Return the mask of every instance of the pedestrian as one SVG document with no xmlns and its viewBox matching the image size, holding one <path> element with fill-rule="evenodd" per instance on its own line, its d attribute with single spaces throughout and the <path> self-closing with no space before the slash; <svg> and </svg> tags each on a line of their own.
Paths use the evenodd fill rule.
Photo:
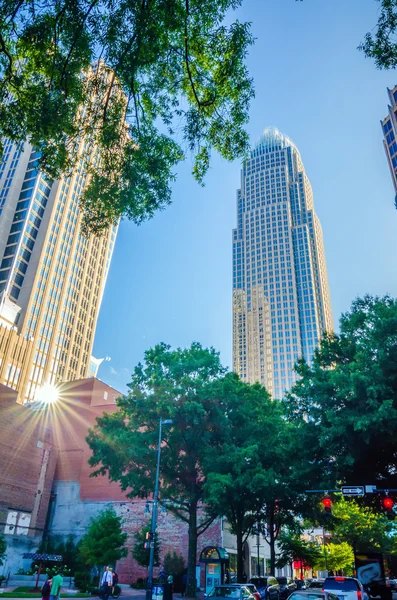
<svg viewBox="0 0 397 600">
<path fill-rule="evenodd" d="M 113 576 L 109 566 L 106 566 L 102 577 L 101 584 L 101 588 L 103 599 L 104 600 L 108 600 L 110 594 L 111 594 L 113 582 Z"/>
<path fill-rule="evenodd" d="M 112 575 L 113 579 L 112 584 L 113 584 L 113 588 L 117 585 L 118 585 L 119 578 L 117 572 L 113 570 Z"/>
<path fill-rule="evenodd" d="M 185 596 L 186 592 L 187 584 L 187 572 L 185 571 L 182 577 L 182 596 Z"/>
<path fill-rule="evenodd" d="M 42 599 L 43 600 L 49 600 L 51 592 L 52 579 L 49 575 L 47 580 L 44 583 L 41 589 Z"/>
<path fill-rule="evenodd" d="M 60 572 L 54 576 L 52 580 L 50 596 L 50 600 L 59 600 L 60 592 L 63 582 L 63 578 Z"/>
</svg>

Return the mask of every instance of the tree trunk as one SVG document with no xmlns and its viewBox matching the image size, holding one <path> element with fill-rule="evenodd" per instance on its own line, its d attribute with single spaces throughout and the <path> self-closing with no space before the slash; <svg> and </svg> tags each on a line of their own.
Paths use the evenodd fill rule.
<svg viewBox="0 0 397 600">
<path fill-rule="evenodd" d="M 197 501 L 195 500 L 190 503 L 189 512 L 188 537 L 188 571 L 187 578 L 186 597 L 191 598 L 196 598 L 196 588 L 197 590 L 196 575 L 197 549 Z"/>
<path fill-rule="evenodd" d="M 244 545 L 243 540 L 243 535 L 241 530 L 237 530 L 236 534 L 237 556 L 237 583 L 243 583 L 244 570 L 244 566 L 243 545 Z"/>
<path fill-rule="evenodd" d="M 269 516 L 269 526 L 270 532 L 269 536 L 270 556 L 270 565 L 271 575 L 275 576 L 275 564 L 276 560 L 275 549 L 275 534 L 274 511 L 272 507 Z"/>
</svg>

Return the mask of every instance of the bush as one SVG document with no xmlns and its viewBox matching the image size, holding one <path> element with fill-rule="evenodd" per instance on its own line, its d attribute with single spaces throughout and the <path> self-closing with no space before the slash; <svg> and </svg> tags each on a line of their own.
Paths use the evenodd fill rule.
<svg viewBox="0 0 397 600">
<path fill-rule="evenodd" d="M 146 585 L 145 580 L 142 578 L 137 578 L 136 582 L 135 583 L 131 583 L 131 585 L 130 587 L 134 589 L 145 589 Z"/>
<path fill-rule="evenodd" d="M 76 571 L 74 576 L 74 580 L 75 586 L 78 590 L 82 592 L 87 592 L 89 593 L 93 590 L 90 588 L 95 588 L 92 583 L 90 573 L 87 571 Z"/>
<path fill-rule="evenodd" d="M 174 578 L 182 575 L 185 570 L 185 562 L 183 557 L 174 550 L 168 551 L 165 555 L 163 565 L 163 569 L 168 575 L 172 574 Z"/>
</svg>

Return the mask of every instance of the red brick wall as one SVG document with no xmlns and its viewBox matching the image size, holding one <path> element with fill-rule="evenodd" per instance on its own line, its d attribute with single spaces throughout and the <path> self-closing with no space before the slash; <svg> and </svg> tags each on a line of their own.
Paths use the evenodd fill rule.
<svg viewBox="0 0 397 600">
<path fill-rule="evenodd" d="M 36 502 L 39 506 L 36 523 L 32 518 L 30 535 L 35 535 L 34 528 L 42 531 L 45 525 L 46 517 L 50 496 L 57 457 L 57 450 L 54 445 L 50 429 L 40 416 L 29 408 L 16 403 L 16 393 L 0 384 L 0 523 L 0 531 L 4 531 L 4 525 L 9 508 L 32 513 Z M 42 466 L 47 452 L 49 457 L 42 470 Z M 44 476 L 41 484 L 39 482 L 41 472 Z"/>
<path fill-rule="evenodd" d="M 124 530 L 128 533 L 127 545 L 129 550 L 128 556 L 117 563 L 117 569 L 121 582 L 126 583 L 135 582 L 138 578 L 147 576 L 147 569 L 139 566 L 133 558 L 131 551 L 135 543 L 134 533 L 140 530 L 144 524 L 150 521 L 151 515 L 144 514 L 145 502 L 139 501 L 117 507 L 117 511 L 122 517 Z M 169 550 L 174 550 L 183 556 L 187 566 L 188 535 L 187 524 L 178 519 L 169 511 L 165 513 L 159 511 L 158 518 L 158 532 L 160 544 L 160 564 L 161 566 L 165 555 Z M 221 546 L 221 521 L 217 519 L 198 539 L 198 547 L 197 562 L 203 547 L 211 545 Z M 202 583 L 204 583 L 204 567 L 202 567 Z M 158 574 L 159 569 L 155 569 L 155 575 Z"/>
<path fill-rule="evenodd" d="M 55 474 L 55 479 L 65 481 L 79 481 L 81 500 L 100 501 L 115 501 L 126 500 L 126 496 L 121 492 L 119 484 L 112 482 L 106 477 L 89 478 L 94 469 L 89 467 L 88 460 L 91 455 L 91 451 L 85 440 L 89 429 L 96 424 L 96 418 L 102 416 L 103 412 L 111 413 L 117 410 L 115 401 L 121 394 L 99 380 L 91 378 L 62 385 L 58 406 L 58 410 L 54 416 L 54 431 L 59 452 L 59 457 Z"/>
</svg>

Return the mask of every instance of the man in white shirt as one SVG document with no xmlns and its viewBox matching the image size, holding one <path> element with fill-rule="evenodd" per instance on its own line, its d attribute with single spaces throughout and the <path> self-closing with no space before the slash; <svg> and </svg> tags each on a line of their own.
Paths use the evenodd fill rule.
<svg viewBox="0 0 397 600">
<path fill-rule="evenodd" d="M 112 590 L 113 581 L 113 577 L 112 573 L 109 569 L 109 566 L 106 566 L 106 567 L 101 580 L 101 587 L 103 595 L 103 600 L 108 600 L 110 594 Z"/>
</svg>

